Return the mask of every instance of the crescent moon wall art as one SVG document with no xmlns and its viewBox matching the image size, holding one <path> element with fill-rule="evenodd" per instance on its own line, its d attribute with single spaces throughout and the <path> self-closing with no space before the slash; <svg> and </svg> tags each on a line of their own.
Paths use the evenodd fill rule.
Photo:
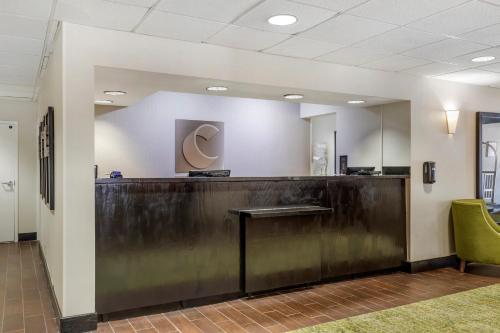
<svg viewBox="0 0 500 333">
<path fill-rule="evenodd" d="M 175 169 L 176 173 L 185 173 L 191 170 L 204 170 L 223 169 L 224 147 L 224 123 L 220 122 L 176 119 L 175 123 L 176 153 L 176 162 Z"/>
</svg>

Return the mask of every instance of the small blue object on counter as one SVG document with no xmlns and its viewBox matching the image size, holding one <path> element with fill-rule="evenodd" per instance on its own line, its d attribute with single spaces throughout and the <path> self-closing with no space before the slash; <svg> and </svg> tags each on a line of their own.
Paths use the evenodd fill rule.
<svg viewBox="0 0 500 333">
<path fill-rule="evenodd" d="M 123 176 L 121 172 L 119 171 L 112 171 L 110 174 L 110 178 L 123 178 Z"/>
</svg>

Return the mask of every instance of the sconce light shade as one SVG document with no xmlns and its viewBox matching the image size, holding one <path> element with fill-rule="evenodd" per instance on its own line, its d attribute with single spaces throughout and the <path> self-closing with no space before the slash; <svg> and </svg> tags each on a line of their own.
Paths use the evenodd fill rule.
<svg viewBox="0 0 500 333">
<path fill-rule="evenodd" d="M 448 129 L 448 133 L 451 134 L 455 134 L 458 122 L 460 110 L 447 110 L 446 113 Z"/>
</svg>

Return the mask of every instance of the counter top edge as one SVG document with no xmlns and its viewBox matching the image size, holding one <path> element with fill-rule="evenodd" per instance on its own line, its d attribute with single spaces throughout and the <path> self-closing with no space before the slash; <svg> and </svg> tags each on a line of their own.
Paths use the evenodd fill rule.
<svg viewBox="0 0 500 333">
<path fill-rule="evenodd" d="M 286 177 L 196 177 L 158 178 L 132 178 L 112 179 L 108 178 L 96 179 L 95 184 L 112 184 L 135 183 L 165 183 L 180 182 L 184 183 L 191 182 L 238 182 L 261 181 L 300 181 L 323 180 L 348 179 L 409 179 L 410 175 L 384 175 L 380 176 L 308 176 Z"/>
</svg>

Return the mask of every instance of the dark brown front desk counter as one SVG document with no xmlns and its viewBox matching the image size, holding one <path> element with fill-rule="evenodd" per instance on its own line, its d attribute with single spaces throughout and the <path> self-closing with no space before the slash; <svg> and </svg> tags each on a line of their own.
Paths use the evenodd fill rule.
<svg viewBox="0 0 500 333">
<path fill-rule="evenodd" d="M 326 214 L 317 214 L 291 212 L 286 216 L 267 211 L 262 217 L 270 222 L 253 225 L 252 251 L 258 255 L 266 245 L 275 258 L 280 258 L 279 248 L 261 240 L 271 235 L 286 245 L 287 240 L 297 242 L 304 253 L 304 262 L 297 260 L 296 252 L 292 261 L 285 256 L 279 266 L 281 270 L 289 268 L 292 275 L 280 275 L 279 283 L 256 280 L 252 291 L 283 286 L 283 280 L 295 284 L 306 275 L 316 280 L 326 280 L 343 276 L 399 267 L 406 258 L 406 217 L 405 188 L 408 178 L 395 176 L 340 176 L 336 177 L 258 178 L 197 178 L 96 180 L 96 311 L 101 314 L 164 304 L 183 306 L 245 294 L 245 272 L 242 268 L 242 247 L 241 216 L 256 208 L 271 208 L 317 206 L 327 210 Z M 306 261 L 306 256 L 310 263 L 304 271 L 298 266 Z M 254 265 L 263 264 L 257 257 L 252 257 Z M 294 237 L 296 233 L 303 233 L 303 238 Z"/>
</svg>

